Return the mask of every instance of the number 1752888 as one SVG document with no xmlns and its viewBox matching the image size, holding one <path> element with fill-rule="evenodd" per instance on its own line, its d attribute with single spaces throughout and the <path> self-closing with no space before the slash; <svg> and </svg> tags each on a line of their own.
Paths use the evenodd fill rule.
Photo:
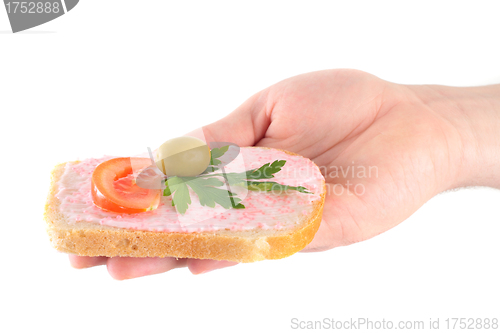
<svg viewBox="0 0 500 333">
<path fill-rule="evenodd" d="M 38 14 L 47 13 L 45 14 L 54 13 L 59 13 L 61 9 L 59 2 L 7 2 L 5 4 L 8 14 L 14 13 L 31 14 Z"/>
</svg>

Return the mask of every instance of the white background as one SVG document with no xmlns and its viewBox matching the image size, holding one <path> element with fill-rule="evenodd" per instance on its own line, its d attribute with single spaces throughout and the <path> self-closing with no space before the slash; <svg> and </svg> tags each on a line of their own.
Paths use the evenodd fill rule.
<svg viewBox="0 0 500 333">
<path fill-rule="evenodd" d="M 72 11 L 60 18 L 20 34 L 11 34 L 6 12 L 0 7 L 0 81 L 2 205 L 1 267 L 0 282 L 1 298 L 0 331 L 106 332 L 167 332 L 216 330 L 238 332 L 292 332 L 291 319 L 314 320 L 367 317 L 372 320 L 418 320 L 441 319 L 442 328 L 447 317 L 500 317 L 499 282 L 500 191 L 491 189 L 465 189 L 438 195 L 401 225 L 369 241 L 316 254 L 299 253 L 283 260 L 244 264 L 194 277 L 186 268 L 150 277 L 118 282 L 110 278 L 104 266 L 83 270 L 72 269 L 66 257 L 51 248 L 41 219 L 52 166 L 62 161 L 107 154 L 131 155 L 225 116 L 255 92 L 287 77 L 315 70 L 346 67 L 364 70 L 389 81 L 412 84 L 480 85 L 500 82 L 500 4 L 495 1 L 250 1 L 81 1 Z"/>
</svg>

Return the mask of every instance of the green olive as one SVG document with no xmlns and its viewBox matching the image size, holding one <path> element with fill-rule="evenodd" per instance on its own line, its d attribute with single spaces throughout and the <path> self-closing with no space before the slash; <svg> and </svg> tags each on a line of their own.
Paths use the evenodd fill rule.
<svg viewBox="0 0 500 333">
<path fill-rule="evenodd" d="M 197 138 L 188 136 L 184 136 L 169 140 L 164 143 L 157 149 L 155 162 L 158 168 L 167 176 L 192 177 L 199 175 L 209 166 L 210 160 L 210 150 L 207 144 L 203 141 Z"/>
</svg>

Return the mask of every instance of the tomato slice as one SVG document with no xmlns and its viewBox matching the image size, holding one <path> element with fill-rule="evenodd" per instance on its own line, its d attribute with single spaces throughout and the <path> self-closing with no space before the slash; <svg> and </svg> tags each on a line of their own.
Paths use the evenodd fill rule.
<svg viewBox="0 0 500 333">
<path fill-rule="evenodd" d="M 99 164 L 93 172 L 91 182 L 91 193 L 94 204 L 102 209 L 119 213 L 125 213 L 132 214 L 156 209 L 159 204 L 161 196 L 161 190 L 142 188 L 135 183 L 135 178 L 134 171 L 138 171 L 147 167 L 151 166 L 151 160 L 147 158 L 114 158 Z"/>
</svg>

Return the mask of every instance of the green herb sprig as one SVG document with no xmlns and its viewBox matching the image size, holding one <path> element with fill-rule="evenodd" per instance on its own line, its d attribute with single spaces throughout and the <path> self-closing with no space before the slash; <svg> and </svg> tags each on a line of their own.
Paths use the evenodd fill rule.
<svg viewBox="0 0 500 333">
<path fill-rule="evenodd" d="M 240 202 L 243 201 L 230 191 L 230 186 L 241 186 L 253 191 L 265 191 L 279 194 L 284 192 L 293 191 L 310 194 L 310 192 L 304 186 L 295 186 L 283 185 L 276 182 L 268 181 L 259 182 L 258 180 L 274 178 L 274 174 L 278 173 L 287 162 L 284 160 L 277 160 L 271 163 L 267 163 L 259 168 L 246 171 L 239 173 L 225 173 L 223 169 L 219 173 L 218 171 L 222 168 L 218 167 L 222 163 L 220 159 L 227 151 L 230 146 L 222 146 L 224 147 L 211 149 L 211 159 L 209 167 L 200 175 L 196 177 L 169 177 L 165 182 L 165 189 L 163 194 L 166 196 L 172 196 L 172 206 L 175 206 L 180 214 L 185 214 L 190 204 L 192 203 L 188 187 L 192 189 L 198 197 L 201 205 L 214 208 L 216 204 L 226 208 L 244 209 L 246 207 Z"/>
</svg>

